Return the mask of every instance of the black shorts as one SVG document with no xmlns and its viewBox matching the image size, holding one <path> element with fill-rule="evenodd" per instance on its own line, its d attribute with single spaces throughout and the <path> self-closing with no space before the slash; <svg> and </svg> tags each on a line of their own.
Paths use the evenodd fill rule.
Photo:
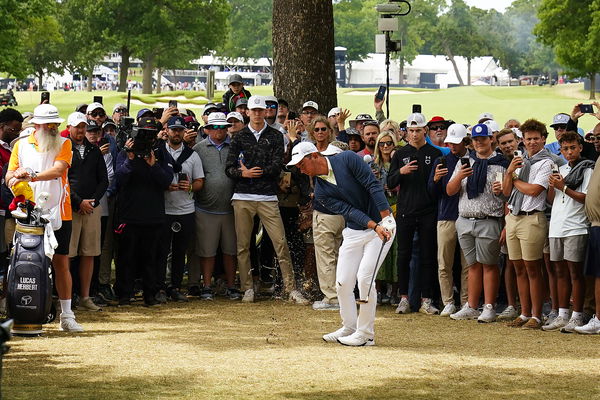
<svg viewBox="0 0 600 400">
<path fill-rule="evenodd" d="M 55 249 L 55 254 L 60 255 L 68 255 L 69 251 L 72 228 L 72 220 L 66 221 L 63 220 L 61 228 L 53 232 L 58 243 L 58 247 Z"/>
<path fill-rule="evenodd" d="M 586 260 L 585 269 L 585 274 L 599 278 L 600 278 L 600 227 L 594 227 L 589 227 L 588 243 Z"/>
</svg>

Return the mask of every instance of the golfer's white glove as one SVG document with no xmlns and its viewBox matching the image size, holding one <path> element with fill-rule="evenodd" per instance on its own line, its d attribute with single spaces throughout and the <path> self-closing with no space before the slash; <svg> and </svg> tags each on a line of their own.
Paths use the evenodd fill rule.
<svg viewBox="0 0 600 400">
<path fill-rule="evenodd" d="M 394 218 L 392 215 L 386 216 L 388 217 L 383 218 L 381 222 L 380 223 L 381 226 L 385 229 L 393 236 L 395 232 L 396 227 L 396 223 Z"/>
</svg>

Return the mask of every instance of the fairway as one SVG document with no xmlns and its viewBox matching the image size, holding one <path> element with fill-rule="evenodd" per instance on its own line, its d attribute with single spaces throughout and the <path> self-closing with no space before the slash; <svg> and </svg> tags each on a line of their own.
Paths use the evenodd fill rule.
<svg viewBox="0 0 600 400">
<path fill-rule="evenodd" d="M 77 313 L 86 330 L 83 334 L 66 334 L 58 331 L 56 323 L 46 326 L 44 337 L 30 339 L 14 338 L 4 364 L 3 393 L 6 399 L 407 399 L 521 399 L 598 398 L 600 394 L 598 364 L 600 353 L 597 336 L 526 331 L 507 327 L 500 323 L 479 324 L 475 321 L 453 321 L 443 317 L 418 314 L 396 315 L 390 306 L 378 307 L 375 347 L 350 348 L 323 342 L 320 335 L 338 328 L 339 314 L 332 311 L 314 311 L 310 308 L 272 300 L 248 304 L 219 299 L 214 302 L 193 301 L 187 304 L 176 303 L 150 309 L 137 306 L 110 309 L 100 313 Z"/>
</svg>

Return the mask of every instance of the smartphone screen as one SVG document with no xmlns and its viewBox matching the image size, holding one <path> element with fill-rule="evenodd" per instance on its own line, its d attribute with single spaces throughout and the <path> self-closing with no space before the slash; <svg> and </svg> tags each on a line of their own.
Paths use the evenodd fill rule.
<svg viewBox="0 0 600 400">
<path fill-rule="evenodd" d="M 93 102 L 94 102 L 98 103 L 103 104 L 103 97 L 101 96 L 94 96 L 93 98 Z"/>
<path fill-rule="evenodd" d="M 184 181 L 188 181 L 188 177 L 186 173 L 179 173 L 178 176 L 178 182 Z"/>
<path fill-rule="evenodd" d="M 412 107 L 412 113 L 420 113 L 422 112 L 422 108 L 420 104 L 413 104 Z"/>
<path fill-rule="evenodd" d="M 462 164 L 463 168 L 468 168 L 470 167 L 470 163 L 469 158 L 464 157 L 460 159 Z"/>
<path fill-rule="evenodd" d="M 170 106 L 168 107 L 173 107 L 177 108 L 178 106 L 178 104 L 176 100 L 170 100 L 168 104 Z"/>
<path fill-rule="evenodd" d="M 377 92 L 375 97 L 379 100 L 383 100 L 385 96 L 386 90 L 387 90 L 386 86 L 380 86 Z"/>
</svg>

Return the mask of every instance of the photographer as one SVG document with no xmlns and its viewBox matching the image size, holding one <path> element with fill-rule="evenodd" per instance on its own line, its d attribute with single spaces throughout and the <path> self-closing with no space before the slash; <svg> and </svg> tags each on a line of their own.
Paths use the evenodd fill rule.
<svg viewBox="0 0 600 400">
<path fill-rule="evenodd" d="M 167 140 L 165 144 L 161 142 L 158 149 L 162 159 L 172 166 L 173 170 L 172 180 L 165 195 L 165 202 L 166 222 L 162 230 L 160 238 L 158 264 L 158 287 L 157 300 L 165 303 L 167 293 L 173 301 L 187 301 L 186 297 L 180 292 L 185 264 L 185 258 L 186 250 L 195 231 L 195 209 L 192 193 L 202 189 L 204 181 L 204 173 L 199 155 L 189 147 L 183 144 L 186 128 L 184 118 L 177 116 L 172 118 L 168 121 Z M 168 254 L 171 249 L 172 255 L 171 282 L 165 294 L 165 280 Z"/>
<path fill-rule="evenodd" d="M 120 306 L 129 305 L 133 294 L 134 278 L 137 269 L 142 274 L 145 306 L 152 306 L 158 303 L 155 298 L 157 249 L 161 230 L 165 222 L 165 214 L 164 191 L 168 189 L 173 177 L 173 171 L 164 160 L 158 160 L 154 148 L 157 134 L 162 127 L 154 118 L 144 118 L 139 121 L 132 138 L 127 141 L 125 151 L 118 156 L 125 161 L 117 163 L 116 177 L 118 190 L 116 223 L 117 229 L 115 231 L 119 247 L 116 262 L 116 288 Z"/>
</svg>

